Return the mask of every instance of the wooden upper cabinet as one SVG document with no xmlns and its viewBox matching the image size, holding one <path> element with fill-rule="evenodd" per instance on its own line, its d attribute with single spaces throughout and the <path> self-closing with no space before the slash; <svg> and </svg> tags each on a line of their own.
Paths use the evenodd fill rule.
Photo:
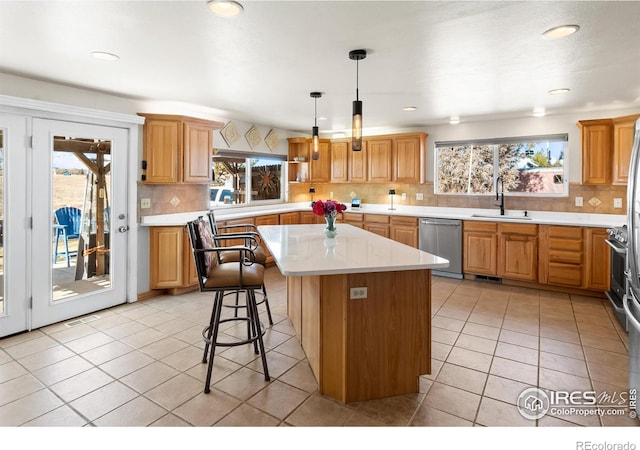
<svg viewBox="0 0 640 450">
<path fill-rule="evenodd" d="M 313 152 L 310 151 L 311 158 L 310 163 L 310 182 L 327 182 L 331 181 L 331 171 L 332 167 L 331 162 L 330 140 L 321 140 L 319 144 L 319 159 L 313 161 Z"/>
<path fill-rule="evenodd" d="M 632 148 L 634 139 L 635 126 L 636 120 L 640 119 L 640 115 L 632 115 L 630 116 L 619 117 L 613 119 L 613 176 L 612 183 L 616 185 L 626 185 L 628 180 L 628 175 Z"/>
<path fill-rule="evenodd" d="M 426 134 L 422 133 L 417 135 L 393 139 L 393 152 L 392 156 L 393 164 L 393 181 L 404 183 L 425 183 L 425 146 Z"/>
<path fill-rule="evenodd" d="M 368 150 L 367 141 L 363 140 L 362 151 L 348 151 L 348 159 L 349 181 L 354 182 L 364 182 L 368 181 L 368 175 L 367 160 Z"/>
<path fill-rule="evenodd" d="M 597 185 L 604 185 L 611 184 L 612 164 L 612 119 L 600 119 L 598 120 L 591 120 L 579 121 L 578 124 L 581 130 L 582 164 L 582 184 Z"/>
<path fill-rule="evenodd" d="M 146 170 L 143 168 L 146 183 L 157 184 L 193 183 L 205 184 L 211 181 L 211 159 L 213 130 L 223 128 L 223 123 L 181 116 L 146 114 L 138 114 L 146 118 L 143 128 L 143 159 L 146 163 Z"/>
<path fill-rule="evenodd" d="M 331 182 L 345 182 L 349 180 L 348 165 L 349 143 L 345 142 L 332 142 L 330 146 L 331 150 Z"/>
<path fill-rule="evenodd" d="M 392 180 L 392 139 L 388 138 L 380 139 L 370 139 L 367 139 L 368 180 L 372 182 L 388 182 Z"/>
</svg>

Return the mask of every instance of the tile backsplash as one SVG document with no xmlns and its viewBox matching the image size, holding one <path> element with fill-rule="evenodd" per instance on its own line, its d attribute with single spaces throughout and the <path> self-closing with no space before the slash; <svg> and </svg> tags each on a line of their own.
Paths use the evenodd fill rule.
<svg viewBox="0 0 640 450">
<path fill-rule="evenodd" d="M 138 217 L 151 215 L 166 214 L 205 210 L 209 208 L 209 186 L 205 184 L 192 184 L 156 185 L 152 185 L 138 182 Z M 141 203 L 142 199 L 149 199 L 150 203 L 150 208 L 141 208 Z"/>
<path fill-rule="evenodd" d="M 497 208 L 494 195 L 435 195 L 433 181 L 422 184 L 383 184 L 317 183 L 313 184 L 316 191 L 313 199 L 328 199 L 333 192 L 333 199 L 346 203 L 350 202 L 352 192 L 362 199 L 363 204 L 370 203 L 382 204 L 390 203 L 389 189 L 393 188 L 397 192 L 393 200 L 396 205 L 484 208 Z M 626 186 L 593 186 L 570 183 L 568 197 L 524 197 L 505 196 L 505 209 L 571 212 L 609 214 L 626 214 Z M 289 183 L 289 202 L 310 201 L 309 183 Z M 614 208 L 614 198 L 622 199 L 622 208 Z M 576 206 L 576 197 L 582 197 L 584 206 Z M 423 200 L 416 200 L 416 194 L 423 194 Z M 406 192 L 406 200 L 402 199 L 401 194 Z"/>
</svg>

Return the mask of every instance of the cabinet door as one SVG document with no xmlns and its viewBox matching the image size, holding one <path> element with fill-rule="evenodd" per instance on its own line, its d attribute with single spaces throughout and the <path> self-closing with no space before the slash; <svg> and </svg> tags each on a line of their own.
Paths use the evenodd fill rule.
<svg viewBox="0 0 640 450">
<path fill-rule="evenodd" d="M 280 225 L 284 225 L 299 224 L 300 222 L 300 213 L 298 212 L 291 212 L 289 213 L 284 213 L 280 214 L 279 219 L 279 223 Z"/>
<path fill-rule="evenodd" d="M 409 138 L 402 138 L 394 139 L 393 146 L 393 181 L 405 183 L 419 183 L 423 181 L 421 175 L 421 143 L 419 137 L 411 137 Z"/>
<path fill-rule="evenodd" d="M 586 265 L 585 288 L 603 291 L 609 290 L 610 286 L 610 248 L 605 242 L 608 236 L 606 229 L 600 228 L 588 228 L 585 230 L 586 252 Z"/>
<path fill-rule="evenodd" d="M 317 215 L 310 211 L 303 211 L 301 212 L 300 213 L 300 224 L 316 224 L 325 223 L 323 216 L 321 216 Z"/>
<path fill-rule="evenodd" d="M 379 235 L 388 238 L 390 234 L 389 225 L 380 223 L 374 223 L 376 222 L 372 223 L 366 223 L 364 224 L 364 228 L 365 230 Z"/>
<path fill-rule="evenodd" d="M 150 227 L 150 288 L 155 289 L 174 288 L 182 286 L 183 274 L 184 236 L 183 227 Z"/>
<path fill-rule="evenodd" d="M 348 151 L 348 159 L 349 181 L 354 182 L 364 182 L 368 181 L 367 161 L 368 149 L 367 141 L 363 140 L 361 151 Z"/>
<path fill-rule="evenodd" d="M 348 158 L 349 144 L 346 142 L 331 143 L 331 182 L 344 182 L 348 181 Z"/>
<path fill-rule="evenodd" d="M 185 122 L 183 129 L 183 168 L 182 173 L 184 183 L 209 183 L 212 178 L 211 156 L 212 148 L 212 129 L 203 124 Z"/>
<path fill-rule="evenodd" d="M 418 227 L 403 226 L 399 225 L 397 226 L 391 225 L 391 239 L 398 242 L 405 244 L 414 248 L 418 248 Z"/>
<path fill-rule="evenodd" d="M 463 272 L 468 273 L 492 276 L 497 276 L 497 236 L 494 232 L 486 233 L 482 232 L 466 231 L 463 234 L 464 242 L 463 251 L 464 255 L 463 262 Z"/>
<path fill-rule="evenodd" d="M 498 276 L 511 279 L 537 281 L 537 236 L 532 236 L 512 234 L 501 234 L 499 239 L 498 262 Z"/>
<path fill-rule="evenodd" d="M 279 215 L 275 214 L 270 215 L 260 216 L 255 218 L 255 226 L 268 225 L 279 225 Z M 262 247 L 265 253 L 266 257 L 266 263 L 273 263 L 273 258 L 267 246 L 263 244 Z"/>
<path fill-rule="evenodd" d="M 372 182 L 388 182 L 392 180 L 392 139 L 367 139 L 368 180 Z"/>
<path fill-rule="evenodd" d="M 319 142 L 319 159 L 315 160 L 311 159 L 310 164 L 310 182 L 327 182 L 331 181 L 331 161 L 330 142 Z"/>
<path fill-rule="evenodd" d="M 612 126 L 610 118 L 605 120 L 581 121 L 582 155 L 582 184 L 603 185 L 611 183 L 612 162 Z"/>
<path fill-rule="evenodd" d="M 183 229 L 183 254 L 182 258 L 183 276 L 183 286 L 192 286 L 198 284 L 198 277 L 197 273 L 188 231 L 185 226 Z"/>
<path fill-rule="evenodd" d="M 628 180 L 629 166 L 635 131 L 635 122 L 640 116 L 627 116 L 613 119 L 613 176 L 612 183 L 618 185 L 626 185 Z"/>
<path fill-rule="evenodd" d="M 144 126 L 144 133 L 143 158 L 147 162 L 147 166 L 145 174 L 147 183 L 175 183 L 179 182 L 180 141 L 182 137 L 180 123 L 172 120 L 163 120 L 147 119 Z"/>
</svg>

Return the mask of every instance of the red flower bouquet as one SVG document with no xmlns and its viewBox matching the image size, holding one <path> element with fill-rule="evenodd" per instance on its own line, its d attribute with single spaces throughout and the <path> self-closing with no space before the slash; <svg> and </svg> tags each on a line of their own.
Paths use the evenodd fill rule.
<svg viewBox="0 0 640 450">
<path fill-rule="evenodd" d="M 317 215 L 324 216 L 329 216 L 335 218 L 339 212 L 340 213 L 346 210 L 346 205 L 332 200 L 328 200 L 324 201 L 324 202 L 320 200 L 313 202 L 312 207 L 313 213 Z"/>
</svg>

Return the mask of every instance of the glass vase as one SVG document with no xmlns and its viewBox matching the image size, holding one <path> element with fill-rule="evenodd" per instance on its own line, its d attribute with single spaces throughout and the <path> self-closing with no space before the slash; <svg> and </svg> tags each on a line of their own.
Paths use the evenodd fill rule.
<svg viewBox="0 0 640 450">
<path fill-rule="evenodd" d="M 324 233 L 327 238 L 334 238 L 337 234 L 337 229 L 335 225 L 335 217 L 329 215 L 325 215 L 324 217 L 327 225 L 325 229 L 324 228 Z"/>
</svg>

